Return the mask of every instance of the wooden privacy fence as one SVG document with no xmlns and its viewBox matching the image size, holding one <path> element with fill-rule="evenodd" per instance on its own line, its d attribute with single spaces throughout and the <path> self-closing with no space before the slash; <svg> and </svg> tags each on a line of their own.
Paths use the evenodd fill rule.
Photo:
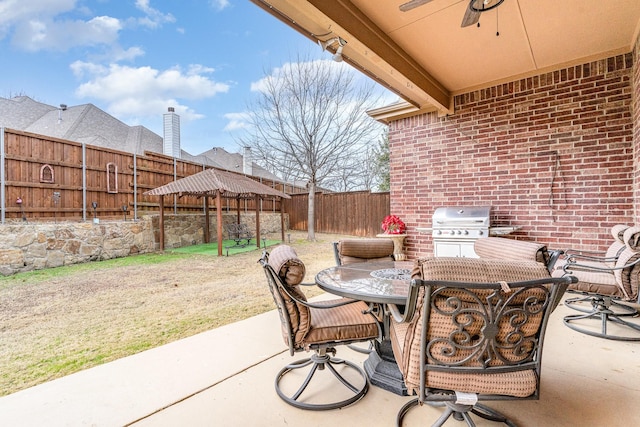
<svg viewBox="0 0 640 427">
<path fill-rule="evenodd" d="M 359 192 L 335 193 L 315 193 L 315 232 L 345 234 L 366 237 L 382 233 L 381 223 L 385 216 L 390 214 L 390 196 L 389 192 L 373 193 L 366 191 Z M 283 201 L 285 210 L 289 214 L 290 228 L 294 230 L 307 230 L 308 218 L 308 194 L 293 194 L 291 199 Z"/>
<path fill-rule="evenodd" d="M 6 219 L 41 220 L 86 220 L 95 217 L 109 219 L 133 219 L 144 213 L 158 212 L 160 199 L 156 196 L 144 196 L 143 192 L 199 172 L 210 167 L 155 153 L 147 152 L 142 156 L 120 151 L 24 132 L 0 128 L 0 207 L 2 224 Z M 165 206 L 177 213 L 200 213 L 204 211 L 203 199 L 193 196 L 165 197 Z M 242 211 L 255 211 L 255 200 L 244 200 L 226 199 L 223 207 L 229 211 L 235 211 L 238 202 Z M 250 177 L 262 183 L 285 193 L 294 192 L 294 188 L 282 183 Z M 266 199 L 261 201 L 263 211 L 280 211 L 279 201 Z"/>
</svg>

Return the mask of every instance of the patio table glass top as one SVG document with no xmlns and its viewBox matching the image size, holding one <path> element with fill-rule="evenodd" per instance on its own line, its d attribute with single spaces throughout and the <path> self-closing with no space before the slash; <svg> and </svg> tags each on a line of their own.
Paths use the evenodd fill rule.
<svg viewBox="0 0 640 427">
<path fill-rule="evenodd" d="M 315 280 L 318 287 L 329 293 L 345 297 L 369 302 L 387 304 L 405 304 L 410 284 L 410 276 L 413 262 L 407 261 L 384 261 L 380 262 L 371 262 L 355 263 L 327 268 L 317 274 Z"/>
</svg>

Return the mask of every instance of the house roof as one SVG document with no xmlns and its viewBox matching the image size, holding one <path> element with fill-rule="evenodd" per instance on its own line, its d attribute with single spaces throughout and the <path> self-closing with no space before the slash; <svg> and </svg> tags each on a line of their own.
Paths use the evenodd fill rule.
<svg viewBox="0 0 640 427">
<path fill-rule="evenodd" d="M 19 96 L 9 99 L 0 97 L 0 126 L 33 133 L 142 155 L 145 151 L 163 153 L 163 138 L 143 126 L 130 126 L 90 103 L 76 106 L 67 106 L 63 109 L 36 101 L 26 96 Z M 283 181 L 279 177 L 253 162 L 250 173 L 243 169 L 244 160 L 242 154 L 228 152 L 221 148 L 214 148 L 197 155 L 193 155 L 181 149 L 181 159 L 231 171 L 244 172 L 254 176 L 275 181 Z"/>
<path fill-rule="evenodd" d="M 25 96 L 20 96 L 9 99 L 0 97 L 0 126 L 33 133 L 117 150 L 142 154 L 146 151 L 162 153 L 163 145 L 163 138 L 142 126 L 129 126 L 92 104 L 85 104 L 61 108 L 43 104 Z"/>
<path fill-rule="evenodd" d="M 244 155 L 239 153 L 231 153 L 220 147 L 215 147 L 200 154 L 200 156 L 204 156 L 213 162 L 220 165 L 221 168 L 231 171 L 239 172 L 243 171 L 246 173 L 249 171 L 244 171 L 243 164 L 244 166 Z M 271 180 L 282 180 L 275 175 L 256 163 L 252 161 L 251 171 L 251 175 Z"/>
<path fill-rule="evenodd" d="M 262 197 L 270 197 L 291 198 L 286 194 L 274 189 L 245 176 L 235 173 L 214 169 L 208 169 L 196 174 L 185 177 L 148 191 L 143 194 L 148 195 L 188 194 L 200 196 L 216 196 L 219 192 L 222 197 L 231 198 L 252 198 L 256 196 Z"/>
<path fill-rule="evenodd" d="M 631 52 L 640 31 L 640 0 L 506 0 L 494 9 L 480 14 L 479 25 L 460 27 L 470 0 L 395 0 L 385 1 L 353 0 L 328 1 L 320 0 L 251 0 L 255 4 L 312 40 L 326 41 L 339 36 L 345 43 L 342 53 L 344 60 L 401 96 L 406 102 L 395 105 L 404 115 L 436 110 L 443 114 L 452 112 L 454 95 L 542 74 L 547 72 Z M 485 4 L 494 5 L 499 0 L 485 0 Z M 333 43 L 327 50 L 335 51 L 338 43 Z M 399 10 L 404 3 L 411 8 L 406 11 Z M 483 4 L 482 0 L 472 0 L 472 4 Z"/>
</svg>

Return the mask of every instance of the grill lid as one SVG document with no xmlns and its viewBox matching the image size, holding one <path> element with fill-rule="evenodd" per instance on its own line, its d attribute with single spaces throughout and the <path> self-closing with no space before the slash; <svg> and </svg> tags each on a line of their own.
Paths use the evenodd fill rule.
<svg viewBox="0 0 640 427">
<path fill-rule="evenodd" d="M 491 206 L 453 206 L 449 207 L 440 207 L 435 210 L 432 218 L 434 228 L 447 227 L 473 226 L 476 227 L 489 227 Z"/>
</svg>

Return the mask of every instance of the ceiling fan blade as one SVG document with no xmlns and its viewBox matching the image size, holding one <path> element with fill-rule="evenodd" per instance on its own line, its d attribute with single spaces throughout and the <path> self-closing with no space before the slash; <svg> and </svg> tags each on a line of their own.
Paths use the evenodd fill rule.
<svg viewBox="0 0 640 427">
<path fill-rule="evenodd" d="M 433 0 L 412 0 L 399 6 L 400 11 L 404 12 L 409 11 L 420 6 L 428 3 L 432 1 Z"/>
<path fill-rule="evenodd" d="M 478 23 L 481 13 L 482 12 L 475 11 L 471 8 L 471 4 L 476 0 L 471 0 L 465 12 L 461 25 L 462 28 Z"/>
</svg>

